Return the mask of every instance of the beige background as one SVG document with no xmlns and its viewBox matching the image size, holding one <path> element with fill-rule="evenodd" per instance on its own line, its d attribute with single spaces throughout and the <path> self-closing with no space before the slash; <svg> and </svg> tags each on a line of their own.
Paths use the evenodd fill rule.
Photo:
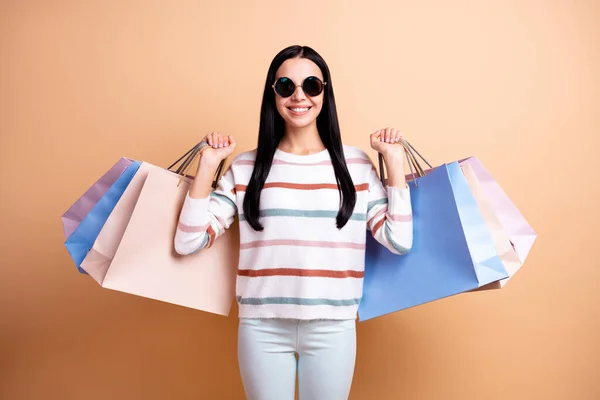
<svg viewBox="0 0 600 400">
<path fill-rule="evenodd" d="M 228 319 L 100 288 L 92 279 L 78 274 L 64 247 L 60 217 L 74 200 L 121 155 L 166 166 L 211 129 L 235 134 L 241 151 L 254 148 L 263 85 L 269 62 L 279 50 L 291 44 L 308 44 L 320 52 L 330 64 L 344 141 L 368 151 L 368 134 L 379 127 L 396 126 L 434 162 L 440 163 L 471 155 L 479 156 L 540 234 L 525 268 L 503 290 L 458 296 L 359 324 L 359 355 L 351 399 L 600 399 L 600 338 L 598 235 L 600 182 L 597 161 L 600 127 L 600 3 L 596 1 L 332 1 L 204 1 L 127 1 L 1 1 L 0 6 L 0 272 L 0 399 L 242 399 L 243 394 L 236 363 L 236 307 Z"/>
</svg>

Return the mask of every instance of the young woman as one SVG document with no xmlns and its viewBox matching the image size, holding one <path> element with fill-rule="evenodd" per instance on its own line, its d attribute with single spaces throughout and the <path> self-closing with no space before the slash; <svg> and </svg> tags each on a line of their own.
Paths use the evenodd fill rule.
<svg viewBox="0 0 600 400">
<path fill-rule="evenodd" d="M 268 71 L 262 103 L 257 149 L 239 154 L 221 179 L 216 190 L 211 191 L 211 184 L 219 162 L 233 153 L 236 143 L 233 137 L 214 132 L 205 138 L 210 147 L 202 153 L 196 177 L 184 202 L 175 239 L 176 252 L 189 254 L 211 246 L 232 223 L 237 213 L 240 223 L 240 254 L 236 293 L 239 306 L 238 357 L 241 375 L 247 398 L 251 400 L 293 400 L 297 373 L 300 399 L 348 399 L 354 370 L 356 346 L 355 319 L 362 294 L 366 231 L 393 253 L 404 254 L 412 247 L 413 233 L 410 194 L 404 176 L 404 149 L 398 142 L 401 136 L 397 130 L 389 128 L 370 134 L 370 147 L 383 154 L 389 176 L 386 189 L 381 183 L 372 162 L 364 151 L 342 144 L 330 72 L 323 58 L 310 47 L 292 46 L 281 51 L 273 60 Z"/>
</svg>

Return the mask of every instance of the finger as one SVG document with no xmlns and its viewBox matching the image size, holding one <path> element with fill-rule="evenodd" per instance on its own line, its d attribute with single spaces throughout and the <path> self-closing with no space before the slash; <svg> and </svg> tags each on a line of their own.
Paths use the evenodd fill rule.
<svg viewBox="0 0 600 400">
<path fill-rule="evenodd" d="M 394 132 L 393 139 L 393 143 L 396 143 L 400 141 L 401 134 L 400 131 L 395 129 Z"/>
<path fill-rule="evenodd" d="M 229 135 L 221 135 L 222 143 L 223 144 L 222 147 L 227 147 L 229 144 Z"/>
<path fill-rule="evenodd" d="M 229 135 L 229 139 L 230 145 L 235 145 L 236 143 L 233 137 L 234 136 Z"/>
<path fill-rule="evenodd" d="M 390 143 L 390 140 L 392 132 L 392 128 L 388 127 L 389 128 L 386 128 L 385 138 L 385 142 L 388 143 Z"/>
<path fill-rule="evenodd" d="M 222 148 L 224 143 L 224 139 L 222 135 L 220 134 L 219 133 L 218 142 L 218 147 L 221 148 Z"/>
<path fill-rule="evenodd" d="M 380 130 L 378 130 L 376 131 L 371 134 L 370 135 L 370 139 L 371 141 L 375 141 L 375 140 L 379 139 L 380 135 Z"/>
<path fill-rule="evenodd" d="M 212 146 L 213 146 L 212 138 L 213 134 L 214 133 L 209 133 L 211 134 L 208 134 L 206 138 L 209 145 Z"/>
</svg>

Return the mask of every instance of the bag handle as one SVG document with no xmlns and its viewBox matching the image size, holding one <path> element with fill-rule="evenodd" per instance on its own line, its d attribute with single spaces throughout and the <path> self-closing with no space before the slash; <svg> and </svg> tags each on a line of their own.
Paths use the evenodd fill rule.
<svg viewBox="0 0 600 400">
<path fill-rule="evenodd" d="M 406 140 L 400 140 L 399 144 L 403 146 L 405 150 L 405 156 L 406 156 L 411 173 L 411 175 L 415 181 L 415 184 L 418 188 L 418 183 L 416 179 L 425 175 L 425 171 L 421 165 L 415 153 L 416 153 L 421 160 L 431 169 L 433 169 L 432 165 Z M 383 154 L 379 153 L 379 160 L 380 178 L 383 185 L 385 186 L 385 174 Z"/>
<path fill-rule="evenodd" d="M 182 170 L 183 172 L 195 158 L 199 150 L 209 145 L 205 142 L 200 142 L 193 147 L 170 166 L 166 169 L 170 170 L 178 163 L 183 160 L 180 166 L 174 172 L 178 174 L 182 174 Z"/>
<path fill-rule="evenodd" d="M 405 140 L 401 140 L 401 142 L 404 146 L 410 150 L 416 163 L 420 165 L 417 159 L 414 155 L 415 154 L 431 169 L 433 169 L 433 166 L 418 152 L 412 144 Z M 421 170 L 423 171 L 422 167 Z"/>
<path fill-rule="evenodd" d="M 210 145 L 206 141 L 202 141 L 197 144 L 182 156 L 170 166 L 166 169 L 170 170 L 178 163 L 183 160 L 183 161 L 176 171 L 172 171 L 176 173 L 181 176 L 178 183 L 178 187 L 179 186 L 190 167 L 196 159 L 199 159 L 199 155 Z M 217 186 L 218 182 L 222 176 L 225 159 L 220 162 L 215 174 L 215 178 L 211 186 L 214 190 Z"/>
</svg>

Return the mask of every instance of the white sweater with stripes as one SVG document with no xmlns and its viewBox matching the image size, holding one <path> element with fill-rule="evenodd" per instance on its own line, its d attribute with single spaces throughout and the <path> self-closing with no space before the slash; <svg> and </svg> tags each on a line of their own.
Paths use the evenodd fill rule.
<svg viewBox="0 0 600 400">
<path fill-rule="evenodd" d="M 344 146 L 345 158 L 358 195 L 353 215 L 342 229 L 336 228 L 336 218 L 340 202 L 340 197 L 328 150 L 309 155 L 297 155 L 277 150 L 260 199 L 260 220 L 264 231 L 256 231 L 245 221 L 243 213 L 243 198 L 253 169 L 256 151 L 239 154 L 221 179 L 216 190 L 206 198 L 196 200 L 186 195 L 175 238 L 175 250 L 181 254 L 189 254 L 209 247 L 232 223 L 238 213 L 240 225 L 240 255 L 236 286 L 236 295 L 240 318 L 333 319 L 355 319 L 361 298 L 364 272 L 366 234 L 372 234 L 376 240 L 395 254 L 404 254 L 411 249 L 413 238 L 412 214 L 409 189 L 392 187 L 384 188 L 371 161 L 365 152 L 355 147 Z"/>
</svg>

